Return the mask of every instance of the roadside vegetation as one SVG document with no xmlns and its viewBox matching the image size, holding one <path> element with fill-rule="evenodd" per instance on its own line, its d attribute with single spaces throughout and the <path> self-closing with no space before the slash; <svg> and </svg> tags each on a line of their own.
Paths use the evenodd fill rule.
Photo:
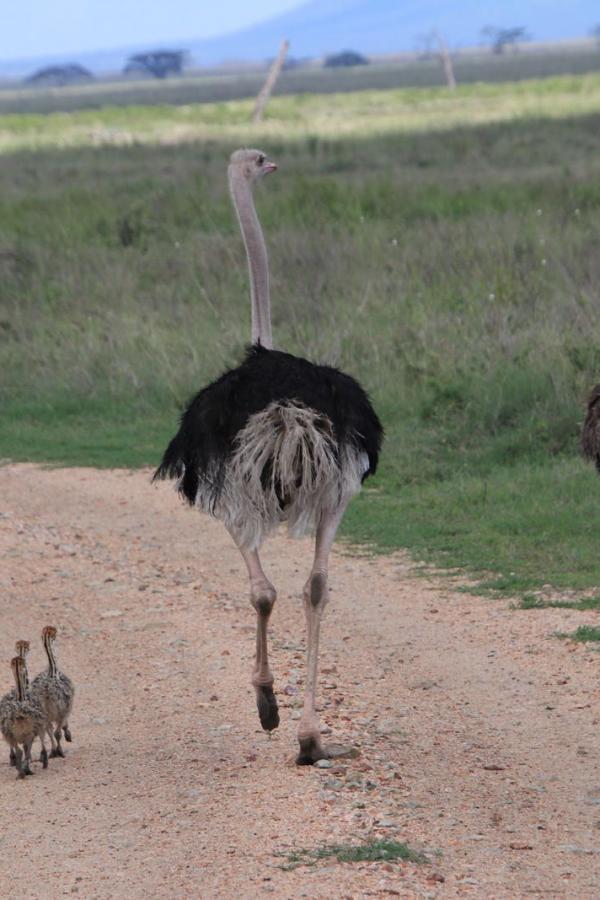
<svg viewBox="0 0 600 900">
<path fill-rule="evenodd" d="M 556 636 L 563 639 L 568 639 L 575 642 L 582 643 L 591 643 L 600 642 L 600 628 L 595 626 L 581 626 L 571 633 L 558 633 Z"/>
<path fill-rule="evenodd" d="M 329 845 L 310 850 L 304 849 L 288 851 L 277 854 L 286 858 L 286 862 L 281 865 L 284 870 L 291 870 L 303 865 L 313 866 L 322 860 L 330 861 L 334 860 L 340 863 L 375 862 L 394 862 L 429 863 L 430 861 L 426 855 L 410 848 L 407 844 L 389 840 L 374 840 L 361 844 L 351 844 Z"/>
<path fill-rule="evenodd" d="M 462 87 L 455 94 L 435 89 L 274 98 L 261 129 L 248 125 L 250 102 L 209 106 L 109 108 L 70 114 L 0 116 L 0 408 L 0 457 L 97 466 L 154 465 L 174 428 L 182 402 L 199 386 L 238 359 L 249 336 L 249 305 L 244 254 L 226 188 L 226 161 L 232 148 L 254 144 L 268 150 L 281 165 L 256 198 L 271 255 L 274 325 L 277 345 L 356 373 L 370 391 L 388 431 L 381 472 L 353 504 L 343 526 L 346 536 L 383 551 L 407 547 L 418 560 L 473 572 L 481 586 L 515 595 L 542 587 L 588 589 L 600 585 L 600 556 L 597 551 L 600 479 L 578 459 L 577 437 L 587 391 L 600 377 L 600 75 L 515 84 Z"/>
<path fill-rule="evenodd" d="M 524 610 L 555 608 L 567 609 L 581 611 L 596 610 L 600 610 L 600 596 L 594 596 L 584 597 L 578 600 L 546 600 L 538 596 L 530 594 L 526 594 L 522 598 L 519 604 L 513 607 Z"/>
</svg>

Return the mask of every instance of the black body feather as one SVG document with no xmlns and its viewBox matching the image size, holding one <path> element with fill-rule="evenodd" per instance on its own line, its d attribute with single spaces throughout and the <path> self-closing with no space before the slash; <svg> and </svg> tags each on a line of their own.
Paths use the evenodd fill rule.
<svg viewBox="0 0 600 900">
<path fill-rule="evenodd" d="M 194 504 L 200 481 L 210 482 L 213 510 L 222 488 L 226 464 L 234 450 L 236 437 L 252 415 L 263 410 L 274 401 L 293 401 L 314 410 L 327 417 L 332 424 L 338 453 L 348 444 L 367 454 L 369 465 L 364 477 L 376 471 L 383 434 L 383 429 L 366 393 L 355 379 L 332 367 L 314 364 L 300 357 L 255 345 L 249 348 L 241 365 L 226 372 L 194 396 L 182 415 L 179 430 L 170 443 L 155 474 L 154 479 L 175 478 L 179 480 L 179 490 L 190 504 Z"/>
<path fill-rule="evenodd" d="M 588 399 L 588 409 L 580 437 L 580 444 L 583 455 L 594 463 L 598 472 L 600 473 L 600 384 L 594 387 Z"/>
</svg>

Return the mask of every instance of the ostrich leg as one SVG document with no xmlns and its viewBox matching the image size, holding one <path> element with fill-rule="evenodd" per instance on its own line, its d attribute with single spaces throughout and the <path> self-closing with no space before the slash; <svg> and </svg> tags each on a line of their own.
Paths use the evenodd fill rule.
<svg viewBox="0 0 600 900">
<path fill-rule="evenodd" d="M 323 513 L 317 529 L 314 560 L 310 576 L 304 588 L 303 595 L 307 626 L 307 654 L 306 675 L 303 711 L 298 730 L 298 739 L 300 746 L 300 751 L 296 761 L 298 765 L 309 765 L 330 755 L 321 745 L 319 725 L 315 705 L 320 627 L 323 611 L 328 600 L 328 564 L 330 552 L 339 525 L 344 513 L 346 504 L 334 511 Z"/>
<path fill-rule="evenodd" d="M 250 600 L 257 614 L 256 654 L 252 680 L 256 693 L 257 707 L 262 728 L 270 732 L 279 726 L 278 706 L 273 689 L 274 679 L 268 661 L 267 627 L 271 612 L 276 599 L 276 590 L 264 573 L 257 550 L 250 551 L 237 545 L 246 564 L 250 581 Z"/>
</svg>

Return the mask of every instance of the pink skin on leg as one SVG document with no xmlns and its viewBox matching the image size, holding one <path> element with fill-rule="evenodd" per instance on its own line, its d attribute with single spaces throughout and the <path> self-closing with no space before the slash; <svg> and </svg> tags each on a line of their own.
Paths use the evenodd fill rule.
<svg viewBox="0 0 600 900">
<path fill-rule="evenodd" d="M 257 613 L 256 653 L 252 681 L 256 692 L 257 706 L 262 727 L 269 732 L 278 727 L 279 719 L 277 704 L 273 690 L 274 679 L 268 661 L 267 626 L 276 597 L 275 589 L 263 571 L 258 552 L 245 549 L 237 545 L 247 566 L 250 583 L 250 600 Z"/>
<path fill-rule="evenodd" d="M 298 739 L 300 746 L 300 752 L 296 760 L 299 765 L 309 765 L 330 755 L 327 750 L 321 746 L 319 721 L 316 712 L 316 693 L 320 626 L 323 612 L 328 599 L 328 587 L 327 578 L 329 557 L 338 527 L 345 511 L 345 505 L 332 512 L 323 513 L 317 530 L 314 560 L 310 576 L 304 588 L 303 596 L 307 625 L 307 667 L 303 711 L 298 730 Z"/>
</svg>

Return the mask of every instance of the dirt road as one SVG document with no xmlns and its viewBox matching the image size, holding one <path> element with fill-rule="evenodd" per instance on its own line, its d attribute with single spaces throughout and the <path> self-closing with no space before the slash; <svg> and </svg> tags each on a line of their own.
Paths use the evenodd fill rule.
<svg viewBox="0 0 600 900">
<path fill-rule="evenodd" d="M 293 758 L 303 676 L 303 615 L 300 593 L 310 561 L 310 544 L 279 537 L 266 546 L 266 570 L 280 591 L 271 626 L 272 659 L 283 722 L 271 740 L 259 729 L 250 682 L 254 624 L 242 562 L 221 526 L 184 508 L 168 486 L 150 486 L 148 473 L 54 470 L 14 464 L 0 469 L 0 661 L 0 689 L 11 684 L 8 663 L 17 637 L 35 640 L 29 664 L 34 675 L 44 663 L 37 635 L 45 623 L 59 626 L 59 659 L 78 689 L 68 755 L 19 783 L 4 751 L 1 767 L 0 882 L 6 895 L 44 899 L 76 894 L 86 898 L 335 898 L 397 895 L 403 897 L 600 897 L 599 655 L 591 649 L 556 640 L 552 633 L 582 624 L 582 613 L 560 610 L 513 612 L 506 600 L 479 599 L 451 589 L 442 579 L 420 576 L 402 556 L 365 560 L 339 548 L 332 560 L 332 592 L 324 626 L 321 687 L 322 720 L 336 741 L 354 743 L 362 754 L 329 769 L 295 768 Z M 427 853 L 431 863 L 339 863 L 330 859 L 286 870 L 289 852 L 373 838 L 403 841 Z"/>
</svg>

